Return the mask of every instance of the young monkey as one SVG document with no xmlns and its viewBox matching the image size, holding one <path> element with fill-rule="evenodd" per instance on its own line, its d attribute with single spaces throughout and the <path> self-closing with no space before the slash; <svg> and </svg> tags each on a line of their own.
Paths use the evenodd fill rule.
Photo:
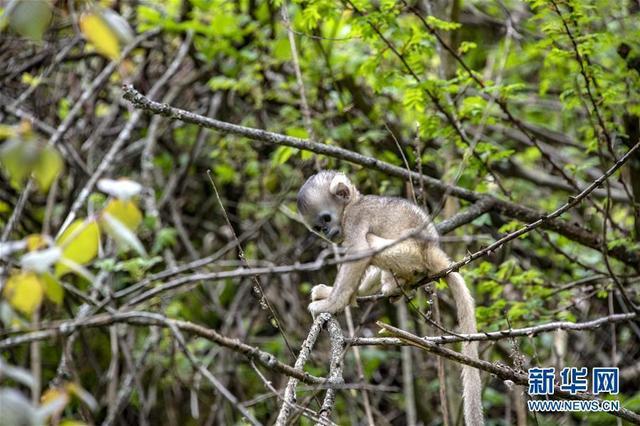
<svg viewBox="0 0 640 426">
<path fill-rule="evenodd" d="M 448 267 L 451 262 L 448 256 L 439 248 L 437 231 L 430 218 L 420 207 L 402 198 L 361 195 L 344 173 L 332 171 L 321 171 L 308 179 L 299 191 L 297 198 L 298 210 L 312 228 L 334 241 L 341 241 L 346 249 L 346 257 L 369 253 L 373 255 L 339 265 L 333 288 L 320 283 L 312 289 L 312 303 L 307 307 L 314 316 L 322 312 L 335 313 L 342 311 L 359 294 L 371 294 L 381 289 L 384 294 L 393 294 L 398 283 L 410 282 L 421 274 L 437 272 Z M 457 316 L 461 333 L 477 333 L 474 301 L 461 275 L 452 271 L 445 278 L 456 303 Z M 464 365 L 462 369 L 463 395 L 465 424 L 469 426 L 482 425 L 481 383 L 478 369 Z M 463 342 L 462 354 L 478 359 L 478 342 Z"/>
</svg>

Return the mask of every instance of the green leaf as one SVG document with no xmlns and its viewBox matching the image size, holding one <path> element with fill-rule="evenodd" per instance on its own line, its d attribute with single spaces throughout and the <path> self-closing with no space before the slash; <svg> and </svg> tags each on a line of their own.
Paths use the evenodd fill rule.
<svg viewBox="0 0 640 426">
<path fill-rule="evenodd" d="M 28 1 L 15 1 L 15 6 L 10 12 L 8 19 L 10 28 L 22 36 L 30 38 L 34 40 L 42 40 L 43 35 L 51 21 L 52 15 L 52 6 L 50 2 L 46 0 L 32 0 Z M 4 5 L 5 7 L 13 2 L 9 2 Z"/>
<path fill-rule="evenodd" d="M 28 145 L 33 145 L 28 142 L 24 142 L 18 138 L 13 138 L 5 142 L 0 148 L 0 165 L 11 180 L 11 184 L 15 187 L 20 188 L 28 177 L 33 163 L 35 159 L 35 154 L 30 150 Z"/>
<path fill-rule="evenodd" d="M 119 271 L 125 271 L 129 273 L 133 278 L 137 280 L 141 280 L 146 272 L 155 265 L 162 262 L 162 257 L 156 256 L 155 257 L 147 258 L 138 257 L 117 263 L 114 270 Z"/>
<path fill-rule="evenodd" d="M 232 13 L 219 12 L 214 14 L 211 25 L 211 30 L 214 35 L 227 36 L 236 34 L 239 30 L 238 25 L 238 18 Z"/>
<path fill-rule="evenodd" d="M 458 52 L 462 54 L 477 48 L 477 44 L 474 42 L 464 41 L 463 40 L 458 49 Z"/>
<path fill-rule="evenodd" d="M 437 29 L 448 31 L 455 30 L 461 27 L 461 24 L 453 22 L 444 21 L 439 19 L 434 16 L 428 16 L 426 20 L 429 25 Z"/>
<path fill-rule="evenodd" d="M 423 110 L 425 105 L 425 101 L 424 92 L 422 88 L 418 86 L 414 86 L 406 88 L 403 103 L 405 107 L 410 110 L 419 111 Z"/>
<path fill-rule="evenodd" d="M 61 172 L 64 164 L 62 158 L 56 149 L 37 140 L 33 135 L 25 134 L 9 140 L 4 143 L 0 149 L 0 164 L 3 168 L 6 174 L 10 177 L 12 185 L 19 188 L 23 185 L 25 180 L 32 174 L 38 184 L 38 186 L 43 192 L 47 191 L 53 181 Z"/>
<path fill-rule="evenodd" d="M 291 49 L 289 40 L 284 37 L 279 39 L 272 44 L 272 53 L 275 59 L 282 62 L 290 61 L 292 57 Z"/>
<path fill-rule="evenodd" d="M 287 162 L 290 157 L 298 150 L 287 146 L 279 146 L 275 151 L 272 157 L 272 166 L 278 166 L 283 164 Z"/>
<path fill-rule="evenodd" d="M 286 135 L 302 139 L 307 139 L 309 136 L 307 130 L 303 127 L 290 127 L 286 129 Z"/>
<path fill-rule="evenodd" d="M 173 228 L 161 228 L 156 234 L 155 239 L 152 250 L 152 254 L 160 253 L 164 249 L 172 246 L 176 244 L 177 240 L 177 230 Z"/>
<path fill-rule="evenodd" d="M 219 164 L 213 168 L 218 182 L 221 184 L 232 183 L 235 181 L 236 176 L 236 172 L 234 168 L 227 164 Z"/>
<path fill-rule="evenodd" d="M 239 88 L 240 84 L 238 80 L 224 76 L 216 76 L 211 78 L 208 82 L 209 87 L 214 91 L 221 90 L 228 90 L 235 89 Z"/>
</svg>

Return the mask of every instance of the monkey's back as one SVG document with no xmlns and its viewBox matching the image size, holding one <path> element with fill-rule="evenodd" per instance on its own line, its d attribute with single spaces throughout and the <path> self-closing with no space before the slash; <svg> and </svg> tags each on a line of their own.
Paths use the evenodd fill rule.
<svg viewBox="0 0 640 426">
<path fill-rule="evenodd" d="M 345 229 L 356 227 L 360 224 L 367 224 L 367 234 L 376 236 L 368 240 L 372 248 L 388 245 L 388 242 L 377 241 L 377 238 L 393 241 L 400 239 L 409 233 L 415 232 L 412 237 L 404 240 L 384 250 L 384 256 L 374 256 L 372 260 L 373 264 L 381 268 L 394 271 L 398 277 L 409 279 L 426 271 L 428 263 L 427 255 L 430 246 L 437 245 L 438 235 L 429 215 L 421 208 L 415 204 L 402 198 L 367 195 L 356 202 L 351 210 L 352 214 L 344 215 L 351 218 L 352 223 L 344 223 Z"/>
<path fill-rule="evenodd" d="M 437 242 L 438 235 L 429 215 L 419 206 L 405 199 L 397 197 L 390 197 L 371 195 L 365 195 L 358 202 L 359 206 L 357 209 L 360 216 L 359 220 L 369 221 L 370 225 L 370 231 L 383 238 L 392 239 L 396 239 L 402 234 L 412 229 L 421 228 L 421 231 L 414 238 L 432 242 Z"/>
</svg>

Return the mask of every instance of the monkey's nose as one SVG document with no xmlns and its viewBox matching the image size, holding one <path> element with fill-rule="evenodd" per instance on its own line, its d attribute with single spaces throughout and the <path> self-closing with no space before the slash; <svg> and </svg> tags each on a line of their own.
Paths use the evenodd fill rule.
<svg viewBox="0 0 640 426">
<path fill-rule="evenodd" d="M 334 238 L 339 237 L 341 232 L 339 228 L 334 228 L 327 234 L 329 239 L 333 240 Z"/>
</svg>

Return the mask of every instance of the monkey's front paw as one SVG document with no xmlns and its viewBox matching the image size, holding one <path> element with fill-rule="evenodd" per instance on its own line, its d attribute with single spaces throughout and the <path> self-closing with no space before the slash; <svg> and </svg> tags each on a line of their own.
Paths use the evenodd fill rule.
<svg viewBox="0 0 640 426">
<path fill-rule="evenodd" d="M 311 300 L 314 301 L 322 300 L 328 298 L 332 290 L 332 287 L 323 284 L 319 284 L 319 285 L 314 286 L 311 291 Z"/>
<path fill-rule="evenodd" d="M 325 298 L 325 300 L 314 301 L 308 305 L 308 309 L 314 318 L 321 313 L 329 313 L 333 314 L 337 312 L 336 311 L 335 306 L 330 305 Z"/>
</svg>

